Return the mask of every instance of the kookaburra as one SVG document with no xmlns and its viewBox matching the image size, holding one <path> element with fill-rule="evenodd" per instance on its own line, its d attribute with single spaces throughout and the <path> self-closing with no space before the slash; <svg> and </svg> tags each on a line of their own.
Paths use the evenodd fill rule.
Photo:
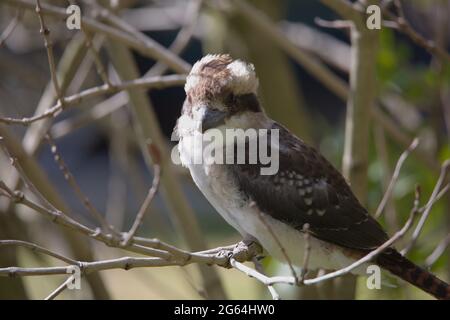
<svg viewBox="0 0 450 320">
<path fill-rule="evenodd" d="M 308 268 L 334 270 L 345 267 L 378 247 L 388 240 L 387 234 L 355 197 L 345 179 L 323 156 L 285 128 L 267 116 L 257 98 L 258 81 L 253 65 L 239 60 L 233 60 L 229 55 L 207 55 L 195 64 L 187 78 L 185 89 L 187 96 L 175 129 L 179 139 L 178 148 L 182 164 L 188 168 L 195 183 L 207 199 L 229 224 L 239 231 L 244 238 L 256 239 L 268 253 L 283 262 L 283 253 L 273 234 L 277 237 L 293 264 L 302 267 L 304 255 L 304 232 L 308 232 L 311 249 Z M 271 175 L 261 175 L 262 164 L 236 163 L 206 161 L 196 162 L 191 159 L 204 156 L 198 140 L 211 129 L 225 130 L 230 129 L 278 129 L 279 141 L 275 147 L 279 158 L 279 171 Z M 388 248 L 374 259 L 374 263 L 440 299 L 450 299 L 450 286 L 430 273 L 422 269 L 404 257 L 393 248 Z M 249 140 L 242 141 L 247 152 Z M 309 226 L 307 230 L 303 228 L 305 224 Z M 270 226 L 270 232 L 265 224 Z"/>
</svg>

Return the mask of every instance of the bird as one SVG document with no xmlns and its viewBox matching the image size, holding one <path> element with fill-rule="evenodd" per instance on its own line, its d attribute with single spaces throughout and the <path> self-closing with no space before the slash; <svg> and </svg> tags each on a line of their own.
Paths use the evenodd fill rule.
<svg viewBox="0 0 450 320">
<path fill-rule="evenodd" d="M 258 98 L 258 80 L 253 64 L 237 59 L 233 59 L 229 54 L 208 54 L 195 63 L 187 77 L 185 87 L 186 98 L 174 129 L 181 164 L 188 169 L 194 182 L 206 198 L 222 217 L 246 239 L 259 243 L 268 254 L 282 262 L 287 254 L 293 265 L 301 267 L 305 253 L 305 232 L 307 232 L 310 250 L 308 269 L 338 270 L 351 264 L 384 244 L 390 238 L 381 226 L 358 200 L 340 172 L 315 149 L 296 136 L 283 126 L 267 116 Z M 232 155 L 232 161 L 216 161 L 215 154 L 206 155 L 202 143 L 206 134 L 213 131 L 225 134 L 227 130 L 255 130 L 268 133 L 267 144 L 277 155 L 278 166 L 275 174 L 262 174 L 263 163 L 236 162 L 236 151 Z M 403 256 L 393 247 L 389 247 L 375 257 L 373 263 L 439 299 L 450 299 L 450 286 L 431 273 L 421 268 Z M 248 154 L 251 143 L 259 139 L 259 134 L 256 138 L 249 137 L 242 140 L 225 141 L 224 146 L 235 151 L 241 146 Z M 365 273 L 360 266 L 353 271 L 358 274 Z M 278 135 L 276 143 L 271 137 L 272 132 Z M 192 161 L 197 158 L 204 161 Z"/>
</svg>

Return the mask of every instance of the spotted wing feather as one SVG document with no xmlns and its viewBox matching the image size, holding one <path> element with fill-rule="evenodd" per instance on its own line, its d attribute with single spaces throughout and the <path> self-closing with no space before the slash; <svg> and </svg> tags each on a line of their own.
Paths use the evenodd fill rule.
<svg viewBox="0 0 450 320">
<path fill-rule="evenodd" d="M 381 227 L 368 213 L 355 197 L 342 175 L 322 156 L 313 148 L 304 143 L 279 124 L 274 124 L 273 129 L 280 129 L 279 172 L 274 175 L 260 175 L 260 165 L 248 164 L 231 164 L 231 171 L 242 193 L 255 203 L 261 211 L 301 231 L 304 224 L 308 222 L 310 232 L 317 238 L 343 247 L 367 251 L 377 247 L 388 239 L 386 234 Z"/>
</svg>

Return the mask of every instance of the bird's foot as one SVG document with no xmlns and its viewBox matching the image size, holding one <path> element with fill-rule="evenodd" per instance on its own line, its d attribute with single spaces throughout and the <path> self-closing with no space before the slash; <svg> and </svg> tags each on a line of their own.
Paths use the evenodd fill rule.
<svg viewBox="0 0 450 320">
<path fill-rule="evenodd" d="M 263 250 L 260 244 L 256 240 L 252 239 L 245 239 L 237 243 L 233 249 L 227 249 L 219 251 L 218 255 L 222 257 L 225 255 L 227 262 L 221 266 L 227 268 L 231 268 L 230 260 L 233 259 L 239 262 L 243 262 L 250 261 L 254 258 L 261 254 Z"/>
<path fill-rule="evenodd" d="M 243 262 L 250 261 L 253 260 L 251 259 L 262 253 L 262 248 L 261 246 L 256 240 L 252 239 L 245 239 L 236 244 L 235 248 L 233 249 L 233 253 L 232 258 L 239 262 Z"/>
</svg>

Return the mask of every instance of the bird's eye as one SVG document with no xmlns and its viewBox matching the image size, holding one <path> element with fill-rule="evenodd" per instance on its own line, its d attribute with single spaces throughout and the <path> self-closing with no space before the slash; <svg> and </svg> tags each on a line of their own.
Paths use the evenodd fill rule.
<svg viewBox="0 0 450 320">
<path fill-rule="evenodd" d="M 229 93 L 226 97 L 226 104 L 229 105 L 234 105 L 236 101 L 236 97 L 233 93 Z"/>
</svg>

